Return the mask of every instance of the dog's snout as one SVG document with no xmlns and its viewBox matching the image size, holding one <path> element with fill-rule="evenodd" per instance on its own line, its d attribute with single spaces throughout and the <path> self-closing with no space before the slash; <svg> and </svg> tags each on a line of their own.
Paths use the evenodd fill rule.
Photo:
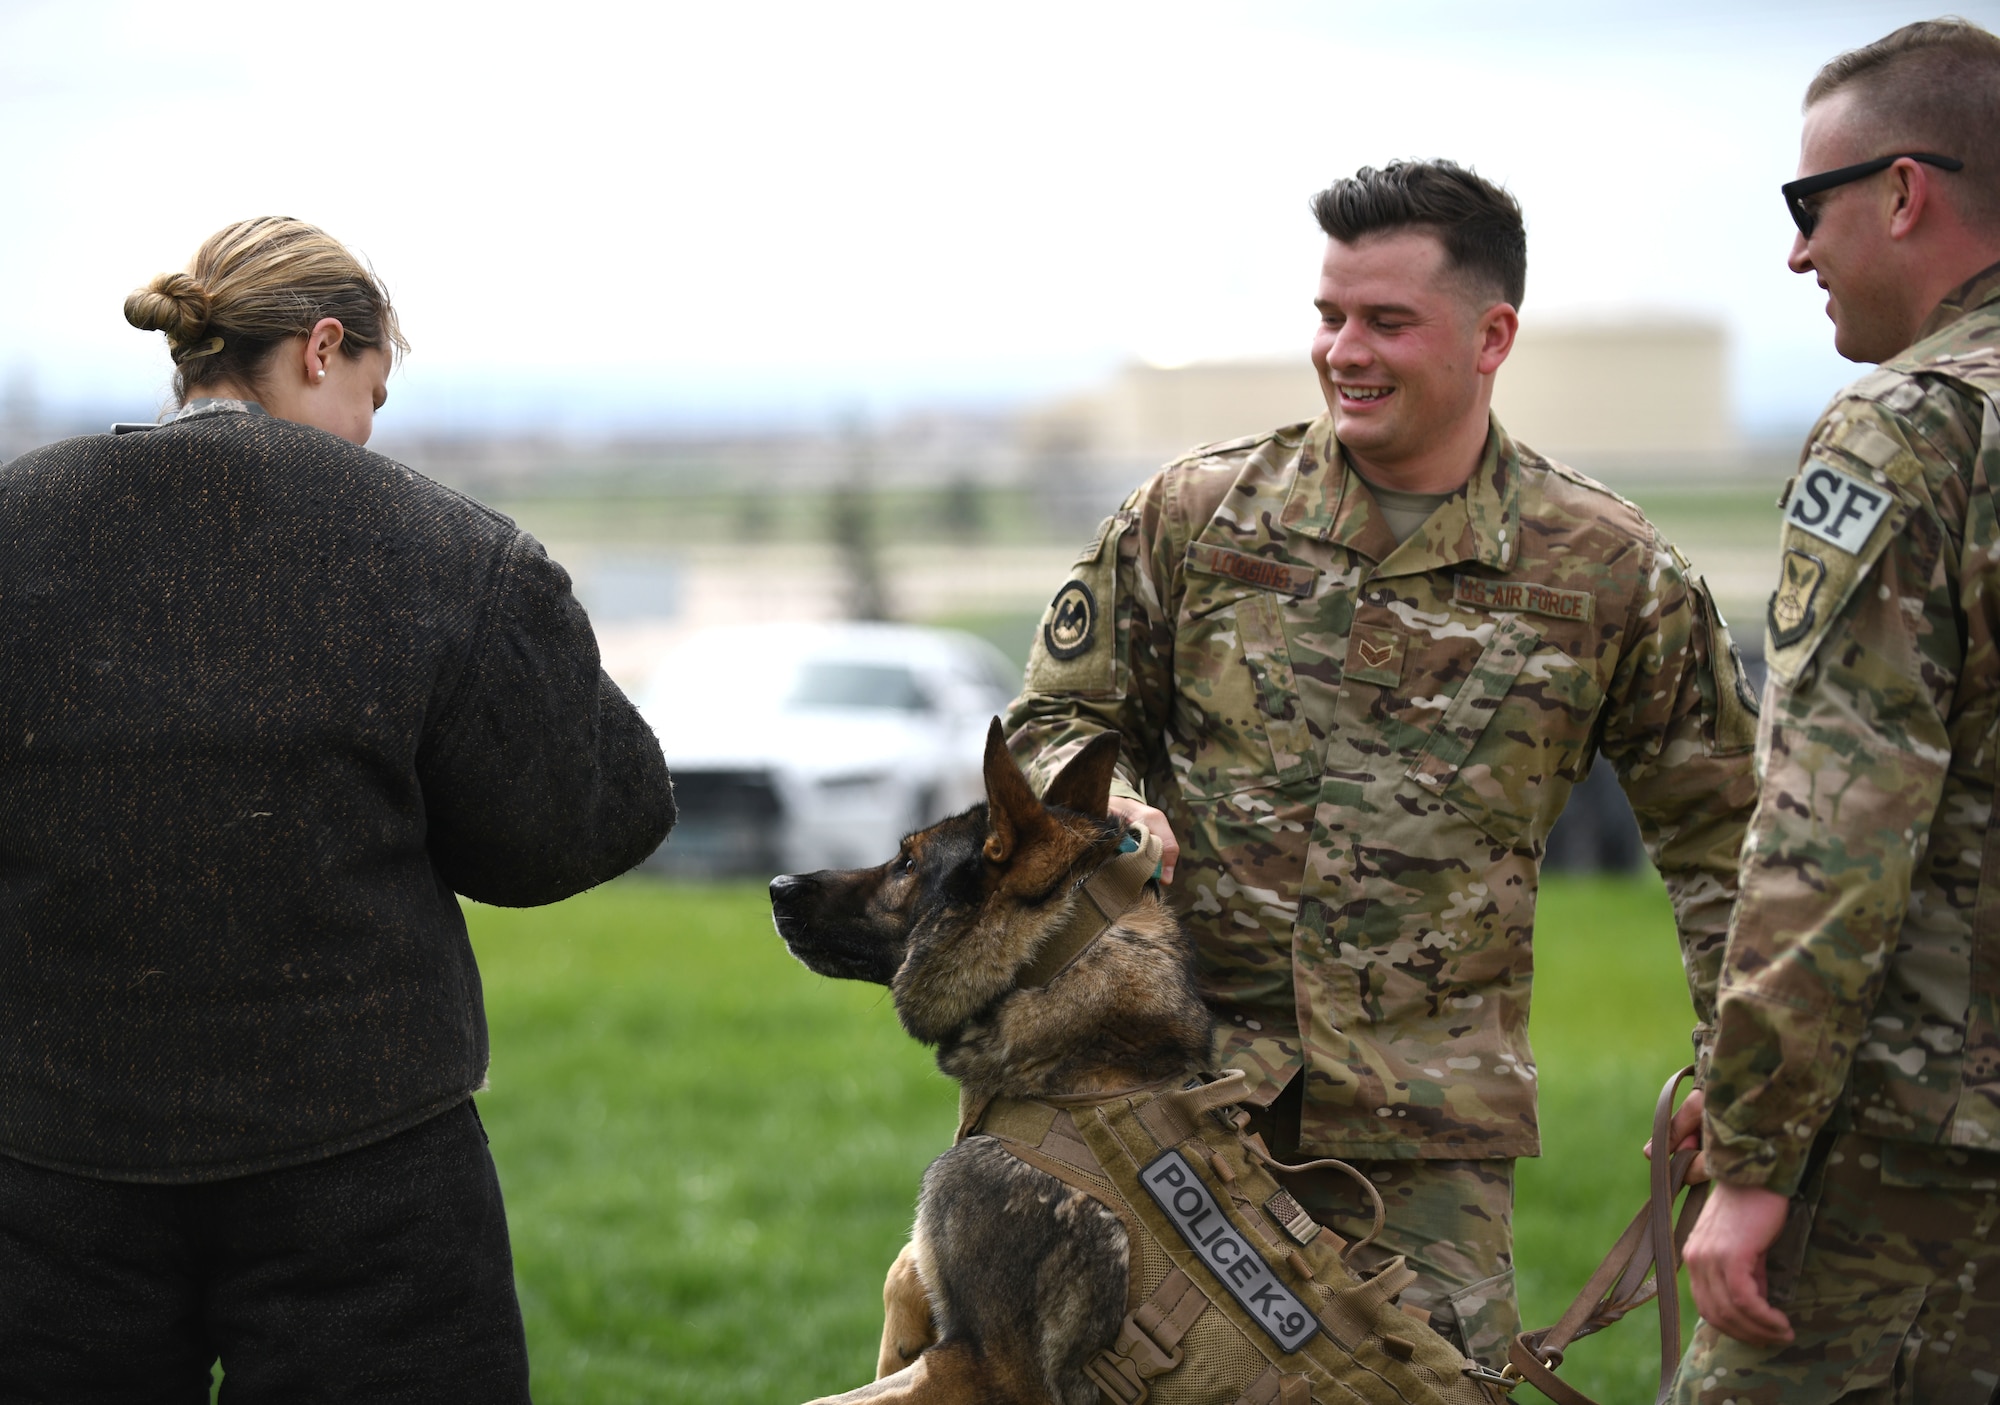
<svg viewBox="0 0 2000 1405">
<path fill-rule="evenodd" d="M 780 932 L 788 936 L 795 935 L 797 924 L 803 922 L 805 912 L 811 905 L 814 884 L 809 876 L 797 875 L 778 875 L 771 880 L 769 886 L 769 898 L 774 917 L 778 922 Z"/>
<path fill-rule="evenodd" d="M 777 931 L 789 944 L 803 936 L 807 923 L 806 909 L 809 905 L 810 879 L 797 875 L 778 875 L 769 882 L 769 896 L 774 925 Z"/>
</svg>

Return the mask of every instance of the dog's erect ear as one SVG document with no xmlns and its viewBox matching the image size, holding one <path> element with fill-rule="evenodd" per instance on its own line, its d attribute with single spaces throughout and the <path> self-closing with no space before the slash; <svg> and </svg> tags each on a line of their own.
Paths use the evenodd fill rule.
<svg viewBox="0 0 2000 1405">
<path fill-rule="evenodd" d="M 1022 831 L 1044 818 L 1045 811 L 1007 747 L 1000 719 L 994 718 L 989 729 L 984 760 L 984 773 L 988 799 L 989 831 L 983 850 L 985 857 L 996 863 L 1004 863 L 1012 856 L 1022 836 Z"/>
<path fill-rule="evenodd" d="M 1119 734 L 1107 732 L 1092 738 L 1069 761 L 1050 783 L 1042 798 L 1046 806 L 1058 806 L 1095 818 L 1104 818 L 1108 812 L 1109 793 L 1120 751 Z"/>
</svg>

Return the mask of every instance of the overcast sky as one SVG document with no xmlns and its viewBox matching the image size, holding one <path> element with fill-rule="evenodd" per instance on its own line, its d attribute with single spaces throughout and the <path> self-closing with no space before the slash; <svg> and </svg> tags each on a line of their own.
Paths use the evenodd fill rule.
<svg viewBox="0 0 2000 1405">
<path fill-rule="evenodd" d="M 1833 354 L 1818 291 L 1783 268 L 1790 229 L 1775 187 L 1795 172 L 1799 95 L 1821 61 L 1935 9 L 1903 3 L 1511 3 L 1507 0 L 1376 0 L 1373 4 L 955 3 L 453 4 L 351 0 L 332 6 L 0 0 L 0 255 L 12 278 L 0 301 L 0 378 L 31 376 L 44 400 L 150 413 L 166 395 L 164 345 L 122 323 L 123 295 L 156 272 L 183 266 L 204 235 L 232 219 L 269 212 L 309 218 L 367 255 L 388 282 L 416 350 L 393 384 L 384 430 L 447 422 L 592 428 L 814 418 L 927 404 L 998 405 L 1075 387 L 1122 361 L 1304 351 L 1320 241 L 1306 199 L 1335 176 L 1401 156 L 1452 156 L 1507 184 L 1526 207 L 1531 253 L 1525 320 L 1665 311 L 1723 318 L 1732 331 L 1738 413 L 1753 433 L 1801 428 L 1853 369 Z M 2000 0 L 1978 0 L 1955 11 L 2000 28 Z"/>
</svg>

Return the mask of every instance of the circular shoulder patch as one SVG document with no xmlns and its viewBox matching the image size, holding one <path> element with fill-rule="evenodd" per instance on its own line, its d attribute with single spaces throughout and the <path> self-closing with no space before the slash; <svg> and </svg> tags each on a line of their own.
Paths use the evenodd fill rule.
<svg viewBox="0 0 2000 1405">
<path fill-rule="evenodd" d="M 1093 593 L 1082 581 L 1072 579 L 1061 588 L 1052 602 L 1048 619 L 1043 626 L 1043 642 L 1049 654 L 1059 660 L 1071 660 L 1088 651 L 1095 641 L 1098 609 Z"/>
</svg>

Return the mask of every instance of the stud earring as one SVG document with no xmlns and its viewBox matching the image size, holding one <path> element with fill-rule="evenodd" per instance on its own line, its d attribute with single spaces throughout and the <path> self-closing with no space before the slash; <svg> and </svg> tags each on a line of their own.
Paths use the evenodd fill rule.
<svg viewBox="0 0 2000 1405">
<path fill-rule="evenodd" d="M 327 373 L 325 369 L 322 368 L 317 371 L 316 379 L 323 382 Z"/>
</svg>

